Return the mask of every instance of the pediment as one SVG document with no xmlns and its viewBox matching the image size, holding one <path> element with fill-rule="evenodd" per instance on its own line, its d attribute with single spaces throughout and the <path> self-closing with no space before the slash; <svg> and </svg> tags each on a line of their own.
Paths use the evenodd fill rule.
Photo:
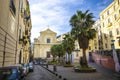
<svg viewBox="0 0 120 80">
<path fill-rule="evenodd" d="M 41 33 L 50 34 L 57 34 L 57 33 L 53 31 L 48 28 L 47 30 L 43 31 L 39 32 Z"/>
</svg>

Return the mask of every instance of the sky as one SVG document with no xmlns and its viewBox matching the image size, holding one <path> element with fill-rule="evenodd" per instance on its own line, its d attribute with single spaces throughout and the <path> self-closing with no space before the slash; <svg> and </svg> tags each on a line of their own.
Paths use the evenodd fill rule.
<svg viewBox="0 0 120 80">
<path fill-rule="evenodd" d="M 88 9 L 91 14 L 92 12 L 95 17 L 94 19 L 95 21 L 99 19 L 99 15 L 101 11 L 105 9 L 108 5 L 114 1 L 115 0 L 28 0 L 30 4 L 31 18 L 32 22 L 31 39 L 32 43 L 34 40 L 34 38 L 38 38 L 40 35 L 40 31 L 42 31 L 48 29 L 48 28 L 52 30 L 58 34 L 56 35 L 59 35 L 69 32 L 71 29 L 70 23 L 69 23 L 71 16 L 75 14 L 78 10 L 80 10 L 84 12 Z"/>
</svg>

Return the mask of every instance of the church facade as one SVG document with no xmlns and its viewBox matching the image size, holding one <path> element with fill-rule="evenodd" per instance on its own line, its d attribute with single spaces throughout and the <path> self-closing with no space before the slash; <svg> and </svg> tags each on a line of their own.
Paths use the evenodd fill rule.
<svg viewBox="0 0 120 80">
<path fill-rule="evenodd" d="M 36 58 L 36 59 L 38 58 L 47 59 L 45 58 L 50 59 L 53 57 L 50 55 L 50 49 L 52 45 L 56 44 L 56 39 L 57 33 L 52 31 L 53 30 L 48 29 L 44 31 L 42 31 L 40 32 L 40 36 L 39 37 L 34 39 L 34 58 Z"/>
</svg>

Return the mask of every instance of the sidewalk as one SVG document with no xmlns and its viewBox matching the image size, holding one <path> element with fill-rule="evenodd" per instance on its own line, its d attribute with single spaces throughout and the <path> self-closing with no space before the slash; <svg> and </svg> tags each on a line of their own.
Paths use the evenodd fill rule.
<svg viewBox="0 0 120 80">
<path fill-rule="evenodd" d="M 89 65 L 95 67 L 97 70 L 98 71 L 107 75 L 112 76 L 119 78 L 119 80 L 120 80 L 120 72 L 116 72 L 112 70 L 106 68 L 102 66 L 98 65 L 94 63 L 89 63 Z"/>
<path fill-rule="evenodd" d="M 78 73 L 74 71 L 73 67 L 68 67 L 70 68 L 66 67 L 68 68 L 61 66 L 57 66 L 57 72 L 55 72 L 59 74 L 57 75 L 60 75 L 65 78 L 67 78 L 67 80 L 120 80 L 120 74 L 110 70 L 106 69 L 101 66 L 99 66 L 94 63 L 91 63 L 88 65 L 93 66 L 97 69 L 97 72 L 91 73 Z M 53 70 L 53 65 L 49 65 L 49 68 L 52 72 Z"/>
</svg>

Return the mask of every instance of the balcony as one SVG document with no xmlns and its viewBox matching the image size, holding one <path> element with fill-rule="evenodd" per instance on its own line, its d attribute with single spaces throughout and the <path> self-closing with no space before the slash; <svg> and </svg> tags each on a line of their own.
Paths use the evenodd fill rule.
<svg viewBox="0 0 120 80">
<path fill-rule="evenodd" d="M 19 38 L 19 43 L 22 44 L 23 43 L 23 39 L 21 38 Z"/>
<path fill-rule="evenodd" d="M 9 5 L 10 9 L 15 16 L 16 14 L 16 9 L 14 3 L 14 1 L 12 0 L 10 0 L 10 4 Z"/>
<path fill-rule="evenodd" d="M 28 30 L 25 30 L 25 35 L 28 35 Z"/>
<path fill-rule="evenodd" d="M 108 22 L 108 27 L 111 27 L 112 25 L 111 21 L 109 24 Z"/>
<path fill-rule="evenodd" d="M 21 17 L 24 17 L 25 16 L 25 12 L 24 8 L 21 8 Z"/>
</svg>

